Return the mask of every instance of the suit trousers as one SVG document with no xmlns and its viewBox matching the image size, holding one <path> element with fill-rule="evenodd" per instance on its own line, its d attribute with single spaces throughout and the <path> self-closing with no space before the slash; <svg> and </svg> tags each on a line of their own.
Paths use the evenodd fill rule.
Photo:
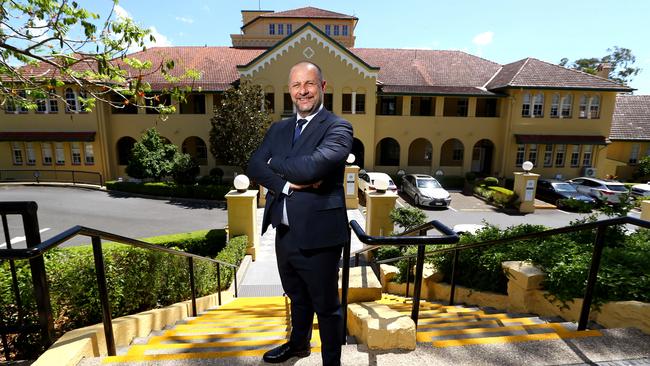
<svg viewBox="0 0 650 366">
<path fill-rule="evenodd" d="M 276 229 L 276 252 L 279 271 L 283 289 L 291 301 L 291 334 L 289 342 L 296 347 L 301 348 L 309 345 L 311 337 L 314 313 L 317 315 L 321 342 L 321 351 L 324 366 L 335 366 L 340 365 L 343 326 L 343 321 L 338 292 L 338 284 L 339 262 L 341 257 L 342 247 L 338 246 L 314 249 L 301 249 L 292 234 L 291 229 L 284 225 L 279 225 Z"/>
</svg>

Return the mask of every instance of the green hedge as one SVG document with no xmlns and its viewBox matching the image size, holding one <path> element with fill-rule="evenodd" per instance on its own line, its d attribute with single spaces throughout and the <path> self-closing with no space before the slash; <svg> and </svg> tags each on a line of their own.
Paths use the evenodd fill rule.
<svg viewBox="0 0 650 366">
<path fill-rule="evenodd" d="M 167 197 L 188 198 L 223 200 L 225 195 L 233 188 L 228 185 L 181 185 L 171 182 L 153 182 L 141 183 L 129 182 L 107 181 L 106 186 L 107 190 L 141 194 L 155 196 Z"/>
<path fill-rule="evenodd" d="M 595 205 L 592 203 L 570 198 L 565 199 L 559 199 L 557 202 L 558 207 L 563 209 L 567 211 L 585 213 L 590 213 Z"/>
<path fill-rule="evenodd" d="M 546 273 L 546 279 L 543 285 L 555 298 L 561 301 L 569 301 L 577 297 L 583 297 L 593 248 L 594 233 L 590 231 L 557 235 L 547 238 L 513 242 L 509 244 L 463 251 L 459 257 L 458 284 L 478 290 L 506 293 L 507 279 L 501 267 L 501 262 L 514 260 L 529 261 L 541 267 Z M 604 250 L 594 298 L 596 302 L 636 300 L 650 303 L 650 230 L 641 229 L 627 236 L 622 228 L 609 228 L 605 240 L 607 246 Z M 491 225 L 474 235 L 468 234 L 461 236 L 461 243 L 466 244 L 504 238 L 521 234 L 546 230 L 544 226 L 523 224 L 503 230 Z M 427 258 L 445 273 L 445 281 L 449 281 L 452 267 L 452 255 L 450 253 Z"/>
<path fill-rule="evenodd" d="M 188 258 L 112 243 L 104 243 L 103 250 L 112 316 L 117 317 L 164 306 L 190 298 Z M 45 261 L 56 332 L 60 335 L 68 330 L 101 322 L 102 320 L 93 260 L 92 246 L 77 246 L 50 251 L 45 256 Z M 169 247 L 185 248 L 189 251 L 210 253 L 219 248 L 217 259 L 238 265 L 246 254 L 247 236 L 235 237 L 226 244 L 224 230 L 212 230 L 201 233 L 178 234 L 175 242 L 172 235 L 148 240 Z M 0 315 L 6 323 L 15 323 L 18 315 L 11 284 L 11 277 L 8 260 L 0 263 Z M 16 261 L 20 289 L 27 319 L 33 323 L 37 322 L 30 270 L 28 261 Z M 217 291 L 216 265 L 206 261 L 194 260 L 196 296 L 203 296 Z M 38 334 L 22 337 L 10 336 L 11 349 L 16 349 L 20 358 L 33 358 L 43 351 L 39 344 Z M 233 277 L 233 271 L 221 266 L 221 289 L 228 289 Z"/>
<path fill-rule="evenodd" d="M 474 192 L 485 199 L 490 203 L 498 207 L 505 208 L 515 208 L 518 201 L 518 195 L 513 192 L 513 191 L 503 187 L 495 186 L 478 185 L 474 187 Z"/>
</svg>

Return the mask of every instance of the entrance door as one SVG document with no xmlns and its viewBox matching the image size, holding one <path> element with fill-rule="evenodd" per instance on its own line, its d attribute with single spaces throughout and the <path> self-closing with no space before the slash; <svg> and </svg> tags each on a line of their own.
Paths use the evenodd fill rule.
<svg viewBox="0 0 650 366">
<path fill-rule="evenodd" d="M 474 172 L 482 172 L 484 168 L 484 164 L 485 148 L 483 147 L 474 147 L 473 149 L 472 156 L 471 171 Z"/>
</svg>

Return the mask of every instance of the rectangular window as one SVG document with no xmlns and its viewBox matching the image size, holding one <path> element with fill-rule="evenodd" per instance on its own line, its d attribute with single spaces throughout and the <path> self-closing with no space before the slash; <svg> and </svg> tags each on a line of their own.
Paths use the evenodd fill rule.
<svg viewBox="0 0 650 366">
<path fill-rule="evenodd" d="M 555 151 L 555 166 L 558 167 L 563 167 L 564 165 L 566 149 L 566 145 L 562 144 L 563 145 L 557 145 Z"/>
<path fill-rule="evenodd" d="M 149 108 L 146 109 L 146 114 L 160 114 L 156 107 L 165 106 L 171 106 L 171 95 L 167 94 L 161 94 L 159 95 L 149 95 L 146 100 L 146 104 Z"/>
<path fill-rule="evenodd" d="M 81 153 L 80 146 L 79 142 L 72 142 L 71 147 L 72 166 L 73 165 L 80 165 L 81 163 Z"/>
<path fill-rule="evenodd" d="M 365 114 L 365 94 L 361 94 L 357 93 L 356 95 L 355 106 L 355 113 L 358 114 Z"/>
<path fill-rule="evenodd" d="M 47 113 L 47 100 L 45 99 L 37 99 L 36 101 L 37 107 L 36 112 L 39 113 Z"/>
<path fill-rule="evenodd" d="M 269 24 L 269 35 L 275 35 L 275 24 Z"/>
<path fill-rule="evenodd" d="M 294 108 L 290 93 L 284 93 L 283 96 L 283 113 L 287 114 L 288 113 L 293 113 L 293 108 Z"/>
<path fill-rule="evenodd" d="M 339 25 L 334 25 L 333 28 L 334 32 L 334 36 L 339 36 Z"/>
<path fill-rule="evenodd" d="M 553 118 L 558 118 L 559 116 L 560 95 L 556 94 L 555 93 L 552 97 L 550 113 L 550 117 Z"/>
<path fill-rule="evenodd" d="M 572 149 L 571 153 L 570 162 L 571 167 L 578 167 L 579 165 L 580 150 L 580 146 L 578 145 L 572 145 Z"/>
<path fill-rule="evenodd" d="M 531 95 L 528 93 L 524 93 L 522 99 L 523 97 L 522 104 L 522 111 L 521 113 L 522 117 L 530 117 L 531 115 Z"/>
<path fill-rule="evenodd" d="M 524 161 L 525 151 L 525 145 L 523 144 L 518 144 L 517 147 L 516 155 L 516 159 L 515 163 L 517 167 L 521 167 Z"/>
<path fill-rule="evenodd" d="M 12 150 L 13 164 L 16 165 L 22 165 L 24 161 L 23 160 L 23 151 L 22 144 L 17 142 L 13 142 L 15 143 L 12 143 Z"/>
<path fill-rule="evenodd" d="M 583 164 L 582 162 L 583 167 L 591 167 L 592 165 L 592 159 L 593 153 L 592 155 L 593 149 L 593 145 L 584 145 L 583 148 Z"/>
<path fill-rule="evenodd" d="M 53 160 L 52 157 L 52 148 L 50 143 L 42 143 L 41 146 L 42 153 L 43 165 L 51 165 Z"/>
<path fill-rule="evenodd" d="M 221 106 L 223 99 L 223 93 L 217 93 L 213 94 L 213 109 Z"/>
<path fill-rule="evenodd" d="M 55 94 L 52 92 L 51 94 L 50 92 L 49 103 L 49 112 L 52 113 L 58 113 L 59 109 L 58 106 L 58 100 Z"/>
<path fill-rule="evenodd" d="M 562 118 L 571 118 L 572 114 L 572 95 L 568 94 L 562 98 L 561 109 L 561 114 Z"/>
<path fill-rule="evenodd" d="M 462 161 L 463 159 L 464 148 L 462 144 L 459 140 L 455 139 L 454 142 L 452 153 L 452 160 L 457 161 Z"/>
<path fill-rule="evenodd" d="M 287 35 L 291 35 L 292 33 L 292 24 L 286 24 Z"/>
<path fill-rule="evenodd" d="M 69 113 L 73 113 L 78 111 L 77 106 L 77 97 L 75 92 L 70 88 L 66 88 L 65 90 L 66 112 Z"/>
<path fill-rule="evenodd" d="M 138 108 L 126 98 L 119 95 L 115 94 L 111 98 L 111 114 L 138 114 Z"/>
<path fill-rule="evenodd" d="M 476 113 L 476 117 L 499 117 L 498 110 L 498 104 L 499 100 L 496 98 L 477 98 Z"/>
<path fill-rule="evenodd" d="M 94 165 L 95 160 L 94 159 L 94 154 L 93 147 L 92 143 L 84 143 L 85 163 L 87 165 Z"/>
<path fill-rule="evenodd" d="M 278 30 L 278 34 L 281 35 L 285 34 L 284 33 L 284 24 L 278 24 L 277 26 Z"/>
<path fill-rule="evenodd" d="M 528 147 L 528 160 L 531 162 L 535 165 L 537 164 L 538 145 L 536 144 L 530 144 Z"/>
<path fill-rule="evenodd" d="M 593 119 L 597 119 L 599 118 L 600 102 L 600 97 L 598 96 L 592 96 L 590 106 L 590 118 Z"/>
<path fill-rule="evenodd" d="M 329 36 L 331 32 L 331 26 L 328 24 L 329 25 L 325 25 L 325 31 L 326 35 L 328 35 Z"/>
<path fill-rule="evenodd" d="M 33 144 L 32 142 L 28 142 L 25 144 L 26 148 L 26 152 L 27 164 L 30 165 L 35 165 L 36 163 L 36 156 Z"/>
<path fill-rule="evenodd" d="M 269 112 L 267 113 L 274 113 L 274 109 L 275 103 L 274 93 L 265 93 L 265 104 L 264 108 Z"/>
<path fill-rule="evenodd" d="M 328 110 L 329 111 L 333 111 L 333 94 L 331 93 L 325 93 L 324 96 L 324 103 L 323 101 L 324 108 Z"/>
<path fill-rule="evenodd" d="M 533 103 L 533 117 L 539 118 L 543 116 L 544 100 L 544 96 L 541 92 L 534 96 Z"/>
<path fill-rule="evenodd" d="M 402 115 L 402 100 L 403 100 L 402 96 L 380 96 L 377 105 L 377 109 L 376 113 L 379 115 Z"/>
<path fill-rule="evenodd" d="M 180 114 L 205 114 L 206 109 L 205 106 L 205 94 L 187 94 L 185 103 L 180 103 Z"/>
<path fill-rule="evenodd" d="M 468 98 L 444 97 L 444 105 L 443 116 L 449 116 L 466 117 L 468 110 Z"/>
<path fill-rule="evenodd" d="M 580 99 L 579 108 L 579 118 L 587 118 L 588 98 L 586 95 L 581 95 Z"/>
<path fill-rule="evenodd" d="M 630 164 L 636 164 L 638 161 L 640 150 L 640 145 L 638 144 L 633 144 L 632 147 L 630 156 L 629 161 Z"/>
<path fill-rule="evenodd" d="M 16 104 L 13 98 L 9 97 L 6 99 L 5 108 L 5 113 L 16 113 Z"/>
<path fill-rule="evenodd" d="M 342 113 L 352 113 L 352 94 L 346 93 L 342 95 Z"/>
<path fill-rule="evenodd" d="M 431 97 L 420 97 L 413 96 L 411 99 L 411 116 L 435 116 L 435 98 Z"/>
<path fill-rule="evenodd" d="M 64 148 L 63 143 L 55 143 L 55 150 L 56 164 L 59 165 L 64 165 L 65 163 L 65 152 Z"/>
<path fill-rule="evenodd" d="M 549 144 L 546 144 L 545 147 L 544 155 L 544 159 L 543 163 L 544 167 L 551 167 L 553 162 L 552 158 L 553 150 L 553 145 Z"/>
<path fill-rule="evenodd" d="M 342 25 L 342 36 L 348 36 L 348 25 Z"/>
</svg>

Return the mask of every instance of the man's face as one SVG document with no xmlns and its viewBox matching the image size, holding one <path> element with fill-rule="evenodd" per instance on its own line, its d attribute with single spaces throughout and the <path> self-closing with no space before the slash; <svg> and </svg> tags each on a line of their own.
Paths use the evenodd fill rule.
<svg viewBox="0 0 650 366">
<path fill-rule="evenodd" d="M 322 103 L 323 97 L 323 92 L 326 82 L 319 79 L 318 70 L 313 65 L 307 64 L 298 64 L 292 68 L 289 78 L 289 89 L 292 100 L 296 108 L 298 113 L 301 117 L 305 117 L 316 112 Z"/>
</svg>

